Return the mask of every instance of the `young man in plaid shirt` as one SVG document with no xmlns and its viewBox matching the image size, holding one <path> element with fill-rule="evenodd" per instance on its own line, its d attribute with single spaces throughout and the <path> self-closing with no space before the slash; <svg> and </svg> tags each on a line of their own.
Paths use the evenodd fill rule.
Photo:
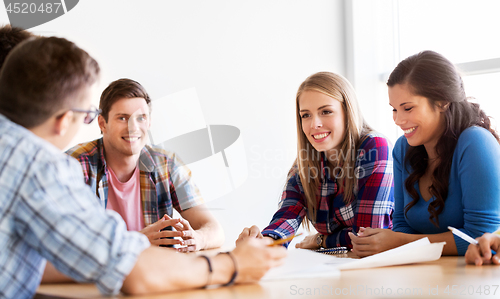
<svg viewBox="0 0 500 299">
<path fill-rule="evenodd" d="M 190 251 L 220 247 L 224 240 L 223 231 L 218 222 L 206 208 L 199 190 L 193 182 L 188 168 L 184 166 L 175 154 L 146 144 L 150 122 L 151 100 L 144 87 L 134 80 L 120 79 L 111 83 L 102 93 L 99 106 L 102 111 L 98 120 L 103 137 L 99 139 L 77 145 L 66 152 L 77 159 L 82 166 L 85 181 L 98 196 L 103 207 L 116 211 L 123 217 L 129 230 L 140 231 L 147 236 L 153 245 L 180 245 L 179 251 Z M 181 214 L 181 219 L 171 219 L 174 207 Z M 174 230 L 163 230 L 169 226 L 173 226 Z M 181 236 L 182 240 L 170 238 Z"/>
</svg>

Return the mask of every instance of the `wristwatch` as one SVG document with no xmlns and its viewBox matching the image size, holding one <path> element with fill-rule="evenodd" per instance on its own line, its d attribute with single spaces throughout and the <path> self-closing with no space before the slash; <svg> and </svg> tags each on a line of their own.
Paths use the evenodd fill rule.
<svg viewBox="0 0 500 299">
<path fill-rule="evenodd" d="M 321 248 L 323 243 L 324 237 L 324 235 L 323 235 L 319 233 L 318 232 L 316 239 L 316 241 L 317 245 Z"/>
</svg>

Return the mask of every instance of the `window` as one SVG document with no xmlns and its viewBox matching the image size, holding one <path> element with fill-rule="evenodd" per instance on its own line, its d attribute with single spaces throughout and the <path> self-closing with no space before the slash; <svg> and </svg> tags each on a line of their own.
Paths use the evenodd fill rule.
<svg viewBox="0 0 500 299">
<path fill-rule="evenodd" d="M 424 50 L 432 50 L 442 54 L 454 63 L 462 72 L 466 94 L 475 98 L 488 115 L 500 121 L 500 95 L 496 87 L 500 84 L 500 19 L 497 15 L 500 10 L 500 1 L 494 0 L 436 0 L 354 0 L 345 2 L 346 8 L 346 30 L 347 76 L 357 90 L 365 117 L 377 130 L 382 132 L 394 142 L 402 132 L 393 124 L 391 114 L 384 110 L 390 110 L 385 83 L 390 73 L 400 60 Z"/>
</svg>

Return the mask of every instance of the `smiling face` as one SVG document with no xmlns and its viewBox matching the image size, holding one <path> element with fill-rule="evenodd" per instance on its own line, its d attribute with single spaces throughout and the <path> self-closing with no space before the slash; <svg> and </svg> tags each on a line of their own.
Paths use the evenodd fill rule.
<svg viewBox="0 0 500 299">
<path fill-rule="evenodd" d="M 414 95 L 410 90 L 406 84 L 397 84 L 389 88 L 389 96 L 390 104 L 393 108 L 393 118 L 395 122 L 403 131 L 406 138 L 411 146 L 415 146 L 424 145 L 430 157 L 435 151 L 435 147 L 445 128 L 445 121 L 444 112 L 446 109 L 446 104 L 441 107 L 435 106 L 426 98 L 422 96 Z"/>
<path fill-rule="evenodd" d="M 338 151 L 345 136 L 345 114 L 341 102 L 320 92 L 310 90 L 306 90 L 299 96 L 299 111 L 301 119 L 302 130 L 309 141 L 318 152 Z"/>
<path fill-rule="evenodd" d="M 103 140 L 107 155 L 120 155 L 127 156 L 138 155 L 147 142 L 147 131 L 150 125 L 149 107 L 144 98 L 124 98 L 115 102 L 110 109 L 108 116 L 108 122 L 105 121 L 104 117 L 99 116 L 99 125 L 103 134 Z"/>
</svg>

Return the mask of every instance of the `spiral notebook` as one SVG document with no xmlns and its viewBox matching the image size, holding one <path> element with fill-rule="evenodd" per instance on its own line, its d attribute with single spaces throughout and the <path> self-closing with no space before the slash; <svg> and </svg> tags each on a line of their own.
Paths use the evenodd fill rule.
<svg viewBox="0 0 500 299">
<path fill-rule="evenodd" d="M 333 248 L 324 248 L 313 250 L 316 252 L 331 255 L 346 254 L 348 251 L 347 247 L 337 247 Z"/>
</svg>

